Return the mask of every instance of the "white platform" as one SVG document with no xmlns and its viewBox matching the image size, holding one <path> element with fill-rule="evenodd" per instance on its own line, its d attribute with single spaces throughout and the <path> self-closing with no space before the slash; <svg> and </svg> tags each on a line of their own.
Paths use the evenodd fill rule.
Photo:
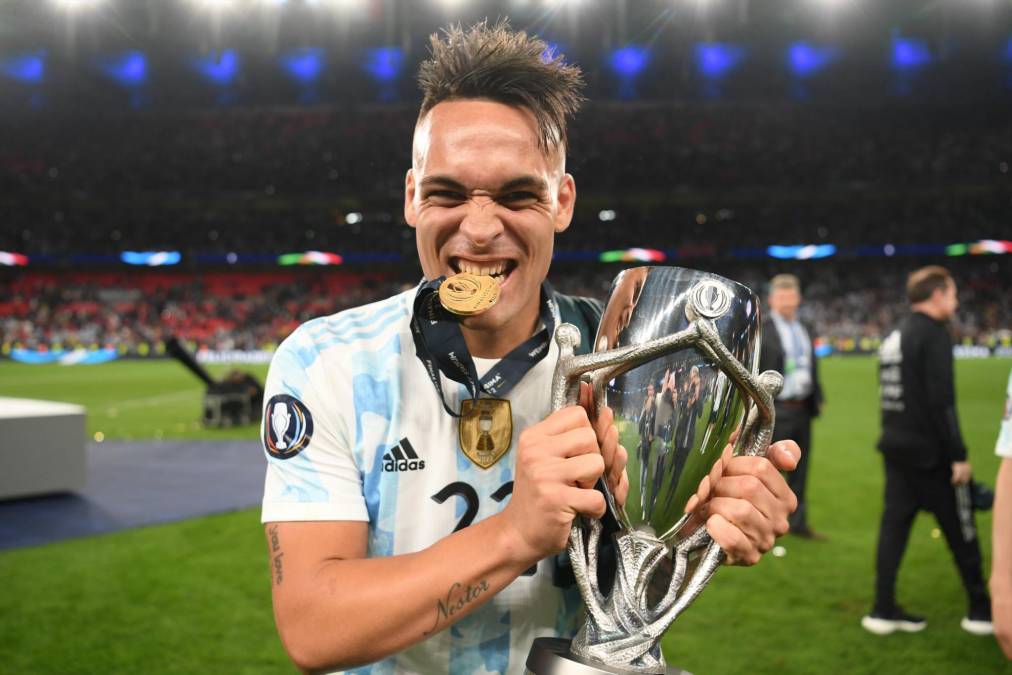
<svg viewBox="0 0 1012 675">
<path fill-rule="evenodd" d="M 84 486 L 86 475 L 85 434 L 85 410 L 83 406 L 66 403 L 26 399 L 0 397 L 0 499 L 78 490 Z"/>
</svg>

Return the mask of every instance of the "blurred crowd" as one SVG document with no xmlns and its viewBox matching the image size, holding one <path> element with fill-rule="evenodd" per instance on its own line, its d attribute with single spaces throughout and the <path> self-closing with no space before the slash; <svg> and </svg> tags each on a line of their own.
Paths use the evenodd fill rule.
<svg viewBox="0 0 1012 675">
<path fill-rule="evenodd" d="M 712 245 L 718 252 L 777 243 L 833 243 L 841 246 L 908 242 L 935 243 L 1002 237 L 1012 205 L 1012 117 L 1003 109 L 972 106 L 914 107 L 898 104 L 860 107 L 776 104 L 654 104 L 591 104 L 572 125 L 568 167 L 581 190 L 574 226 L 560 241 L 560 247 L 579 251 L 640 246 L 668 249 Z M 404 173 L 410 162 L 410 142 L 416 111 L 407 105 L 354 108 L 217 110 L 36 117 L 0 120 L 0 204 L 5 214 L 0 249 L 40 256 L 116 253 L 123 250 L 181 250 L 187 253 L 278 252 L 304 249 L 411 252 L 413 243 L 401 213 Z"/>
<path fill-rule="evenodd" d="M 387 295 L 417 280 L 413 233 L 402 221 L 403 184 L 416 112 L 413 106 L 165 111 L 0 118 L 0 213 L 0 250 L 29 254 L 32 271 L 0 279 L 0 345 L 25 347 L 104 346 L 132 353 L 176 333 L 196 346 L 218 349 L 269 349 L 304 320 Z M 558 238 L 557 249 L 565 254 L 640 246 L 678 252 L 677 264 L 710 269 L 760 289 L 778 271 L 792 271 L 802 278 L 806 300 L 802 314 L 814 323 L 823 341 L 837 348 L 871 349 L 904 310 L 903 284 L 905 272 L 931 260 L 856 257 L 847 247 L 964 242 L 1006 238 L 1012 203 L 1012 115 L 988 106 L 909 106 L 896 102 L 872 107 L 769 104 L 590 104 L 571 127 L 568 168 L 576 177 L 580 196 L 573 226 Z M 1009 303 L 1010 263 L 1003 257 L 961 260 L 954 270 L 964 303 L 955 330 L 959 340 L 990 345 L 1008 340 L 1012 317 Z M 399 253 L 407 266 L 362 274 L 363 266 L 347 265 L 348 273 L 268 272 L 239 267 L 236 272 L 203 272 L 195 262 L 200 254 L 249 253 L 272 261 L 279 253 L 311 249 L 345 253 Z M 112 256 L 126 250 L 181 250 L 184 263 L 176 274 L 77 271 L 81 255 Z M 616 268 L 559 260 L 552 275 L 560 290 L 604 297 Z M 842 254 L 831 261 L 788 264 L 748 256 L 770 244 L 836 243 Z"/>
<path fill-rule="evenodd" d="M 0 343 L 5 351 L 15 348 L 39 349 L 114 348 L 125 354 L 146 354 L 174 335 L 196 348 L 218 350 L 271 350 L 301 322 L 386 297 L 417 284 L 417 278 L 392 269 L 367 274 L 318 270 L 189 274 L 152 272 L 124 273 L 23 273 L 0 285 Z M 901 318 L 907 307 L 903 290 L 906 273 L 917 266 L 885 258 L 863 263 L 828 261 L 774 265 L 709 264 L 687 261 L 683 265 L 704 268 L 745 283 L 764 297 L 767 280 L 776 272 L 789 271 L 802 277 L 804 300 L 800 314 L 815 327 L 819 341 L 838 351 L 871 351 Z M 1012 340 L 1012 300 L 1006 290 L 1012 264 L 965 259 L 950 265 L 959 286 L 961 306 L 953 327 L 957 343 L 1008 346 Z M 604 299 L 621 266 L 558 264 L 549 277 L 559 291 Z"/>
</svg>

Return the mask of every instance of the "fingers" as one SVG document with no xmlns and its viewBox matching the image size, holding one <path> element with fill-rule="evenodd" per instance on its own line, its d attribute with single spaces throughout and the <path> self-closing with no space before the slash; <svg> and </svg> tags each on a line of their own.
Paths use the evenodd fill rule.
<svg viewBox="0 0 1012 675">
<path fill-rule="evenodd" d="M 586 409 L 581 406 L 567 406 L 554 412 L 539 423 L 529 428 L 528 430 L 536 430 L 545 435 L 556 435 L 583 426 L 590 428 L 590 424 Z"/>
<path fill-rule="evenodd" d="M 573 487 L 567 489 L 565 496 L 567 503 L 573 508 L 576 513 L 596 518 L 600 518 L 604 515 L 606 508 L 606 501 L 604 496 L 600 491 L 593 489 L 584 489 Z"/>
<path fill-rule="evenodd" d="M 560 481 L 583 488 L 592 488 L 604 472 L 604 465 L 603 460 L 599 454 L 585 454 L 571 457 L 555 465 L 556 475 Z"/>
<path fill-rule="evenodd" d="M 772 444 L 769 448 L 766 456 L 779 470 L 788 471 L 794 470 L 800 460 L 802 451 L 796 442 L 792 440 L 785 440 Z"/>
<path fill-rule="evenodd" d="M 791 513 L 797 508 L 797 500 L 780 471 L 767 458 L 754 456 L 740 456 L 731 458 L 726 464 L 721 479 L 717 485 L 717 494 L 723 496 L 740 497 L 751 501 L 755 498 L 768 498 L 778 506 L 782 504 Z M 764 511 L 767 516 L 780 515 Z"/>
<path fill-rule="evenodd" d="M 547 455 L 551 455 L 566 458 L 589 454 L 600 454 L 596 437 L 592 429 L 588 426 L 573 429 L 558 435 L 542 438 L 539 450 Z"/>
<path fill-rule="evenodd" d="M 605 461 L 605 466 L 610 469 L 614 464 L 619 445 L 618 440 L 619 436 L 617 427 L 612 423 L 613 417 L 611 410 L 607 407 L 603 407 L 594 422 L 595 431 L 602 455 Z"/>
<path fill-rule="evenodd" d="M 703 517 L 717 513 L 723 515 L 728 521 L 742 529 L 754 542 L 765 550 L 771 547 L 774 539 L 787 533 L 789 526 L 787 515 L 794 511 L 788 507 L 788 503 L 776 497 L 755 476 L 739 476 L 735 477 L 725 477 L 715 486 L 714 495 L 703 507 Z"/>
<path fill-rule="evenodd" d="M 593 419 L 595 416 L 595 405 L 593 392 L 593 388 L 589 383 L 581 381 L 579 385 L 578 405 L 582 407 L 587 411 L 589 418 Z"/>
<path fill-rule="evenodd" d="M 629 490 L 629 482 L 627 473 L 623 471 L 616 487 L 612 489 L 612 494 L 616 502 L 620 507 L 625 505 Z"/>
<path fill-rule="evenodd" d="M 613 461 L 609 466 L 606 462 L 607 481 L 610 488 L 614 491 L 621 482 L 622 477 L 626 475 L 626 468 L 628 460 L 628 453 L 624 447 L 616 443 L 616 446 Z"/>
<path fill-rule="evenodd" d="M 760 560 L 762 552 L 755 545 L 744 532 L 719 514 L 714 514 L 709 517 L 706 522 L 707 531 L 717 544 L 723 549 L 727 556 L 727 563 L 737 565 L 754 565 Z"/>
</svg>

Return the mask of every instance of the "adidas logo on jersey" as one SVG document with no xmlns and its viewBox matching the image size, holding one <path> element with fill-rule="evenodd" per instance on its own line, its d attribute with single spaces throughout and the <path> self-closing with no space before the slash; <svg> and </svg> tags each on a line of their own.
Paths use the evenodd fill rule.
<svg viewBox="0 0 1012 675">
<path fill-rule="evenodd" d="M 409 440 L 405 437 L 394 447 L 383 455 L 383 461 L 382 470 L 388 472 L 411 471 L 421 470 L 425 468 L 425 462 L 419 458 Z"/>
</svg>

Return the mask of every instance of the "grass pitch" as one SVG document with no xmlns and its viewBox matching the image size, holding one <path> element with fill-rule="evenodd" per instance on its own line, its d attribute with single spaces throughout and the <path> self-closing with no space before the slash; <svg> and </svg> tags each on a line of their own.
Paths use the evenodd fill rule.
<svg viewBox="0 0 1012 675">
<path fill-rule="evenodd" d="M 930 516 L 919 516 L 900 572 L 899 601 L 929 618 L 925 632 L 879 637 L 864 633 L 858 622 L 872 600 L 874 546 L 881 506 L 882 468 L 873 444 L 879 428 L 874 360 L 835 358 L 822 361 L 828 405 L 815 430 L 809 488 L 811 523 L 830 538 L 825 543 L 783 537 L 784 557 L 766 556 L 756 568 L 725 568 L 663 639 L 668 662 L 700 675 L 740 673 L 996 673 L 1010 670 L 992 639 L 969 636 L 958 627 L 966 601 L 951 557 Z M 263 537 L 256 509 L 1 553 L 0 673 L 292 673 L 273 629 Z M 106 438 L 184 438 L 256 437 L 255 428 L 209 431 L 196 426 L 202 385 L 174 362 L 121 362 L 99 366 L 70 368 L 0 364 L 0 394 L 81 402 L 89 408 L 89 436 L 101 431 Z M 1012 360 L 958 361 L 956 366 L 960 417 L 977 478 L 992 484 L 997 467 L 993 446 L 1002 409 L 1005 385 Z M 990 514 L 977 518 L 987 564 L 990 550 Z"/>
</svg>

